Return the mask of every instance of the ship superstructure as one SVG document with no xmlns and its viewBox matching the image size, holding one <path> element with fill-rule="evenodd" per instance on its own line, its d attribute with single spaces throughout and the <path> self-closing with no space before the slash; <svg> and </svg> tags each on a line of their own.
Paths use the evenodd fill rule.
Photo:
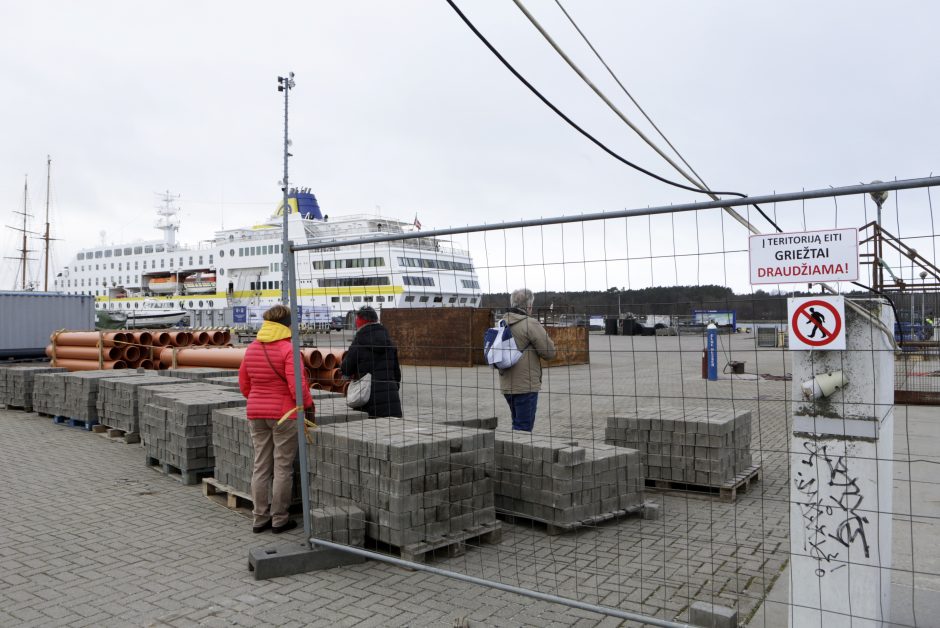
<svg viewBox="0 0 940 628">
<path fill-rule="evenodd" d="M 268 221 L 250 227 L 219 230 L 212 239 L 193 246 L 176 244 L 177 223 L 171 197 L 167 195 L 156 226 L 165 234 L 161 240 L 83 248 L 56 278 L 56 288 L 68 294 L 94 294 L 98 310 L 132 312 L 152 305 L 154 300 L 164 301 L 189 312 L 193 325 L 221 324 L 228 321 L 225 311 L 241 306 L 255 310 L 281 302 L 283 203 Z M 359 246 L 344 246 L 342 241 L 374 235 L 402 233 L 417 228 L 411 223 L 375 215 L 360 214 L 335 218 L 322 215 L 316 199 L 309 189 L 291 189 L 288 199 L 288 237 L 295 243 L 335 242 L 335 247 L 297 255 L 298 300 L 301 307 L 341 316 L 366 304 L 380 309 L 400 307 L 471 307 L 479 305 L 482 290 L 469 252 L 455 248 L 443 239 L 427 237 Z"/>
</svg>

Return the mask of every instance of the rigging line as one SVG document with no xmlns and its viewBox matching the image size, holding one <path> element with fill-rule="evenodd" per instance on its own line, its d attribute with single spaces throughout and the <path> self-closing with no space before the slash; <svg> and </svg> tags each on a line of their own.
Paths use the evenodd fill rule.
<svg viewBox="0 0 940 628">
<path fill-rule="evenodd" d="M 513 0 L 516 5 L 543 37 L 572 69 L 618 117 L 684 178 L 715 200 L 718 200 L 716 193 L 711 191 L 698 174 L 691 167 L 637 103 L 603 60 L 587 38 L 559 3 L 559 6 L 587 44 L 608 70 L 630 99 L 640 110 L 666 142 L 695 176 L 690 175 L 634 124 L 593 82 L 561 48 L 527 9 L 520 0 Z M 752 233 L 757 234 L 761 232 L 736 211 L 732 209 L 727 212 Z M 783 232 L 758 205 L 754 204 L 757 211 L 779 232 Z"/>
<path fill-rule="evenodd" d="M 737 192 L 703 190 L 696 187 L 687 186 L 656 174 L 628 160 L 615 152 L 580 126 L 564 113 L 518 72 L 472 23 L 456 5 L 453 0 L 445 0 L 467 26 L 507 69 L 549 108 L 573 128 L 602 150 L 615 159 L 635 170 L 668 185 L 691 192 L 713 195 L 732 196 L 748 199 L 747 195 Z M 753 226 L 746 225 L 750 230 L 754 230 Z"/>
</svg>

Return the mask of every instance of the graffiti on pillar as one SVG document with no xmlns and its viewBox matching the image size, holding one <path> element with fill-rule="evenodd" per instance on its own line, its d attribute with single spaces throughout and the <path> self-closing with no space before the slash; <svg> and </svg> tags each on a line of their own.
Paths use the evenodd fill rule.
<svg viewBox="0 0 940 628">
<path fill-rule="evenodd" d="M 803 549 L 817 562 L 816 576 L 821 577 L 845 567 L 846 561 L 839 559 L 842 551 L 857 542 L 867 559 L 870 555 L 870 547 L 867 540 L 866 525 L 870 522 L 859 510 L 864 500 L 857 478 L 849 475 L 845 455 L 833 456 L 828 450 L 828 446 L 805 440 L 803 446 L 806 451 L 800 459 L 801 466 L 794 481 L 797 491 L 801 496 L 798 502 L 804 529 Z M 826 500 L 820 496 L 820 483 L 825 483 L 829 488 Z"/>
</svg>

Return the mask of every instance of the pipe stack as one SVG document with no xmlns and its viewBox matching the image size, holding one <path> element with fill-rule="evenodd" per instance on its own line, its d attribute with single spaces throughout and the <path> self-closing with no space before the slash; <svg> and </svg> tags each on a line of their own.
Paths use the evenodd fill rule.
<svg viewBox="0 0 940 628">
<path fill-rule="evenodd" d="M 45 354 L 51 358 L 53 366 L 63 367 L 70 371 L 140 368 L 154 370 L 205 367 L 228 369 L 239 369 L 248 347 L 234 347 L 230 345 L 231 335 L 227 329 L 200 329 L 191 331 L 183 330 L 87 331 L 61 331 L 53 333 Z M 346 352 L 342 349 L 321 349 L 309 347 L 301 349 L 304 371 L 308 382 L 313 389 L 345 394 L 348 384 L 341 374 L 339 367 Z"/>
</svg>

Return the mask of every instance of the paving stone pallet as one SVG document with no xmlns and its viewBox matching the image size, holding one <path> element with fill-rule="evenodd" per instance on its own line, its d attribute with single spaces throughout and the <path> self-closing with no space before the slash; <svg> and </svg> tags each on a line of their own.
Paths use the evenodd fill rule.
<svg viewBox="0 0 940 628">
<path fill-rule="evenodd" d="M 404 550 L 422 543 L 430 547 L 455 545 L 490 533 L 500 527 L 495 517 L 493 486 L 494 464 L 494 432 L 419 422 L 407 419 L 380 418 L 322 426 L 313 432 L 313 446 L 308 448 L 311 500 L 317 506 L 357 506 L 365 512 L 367 537 L 401 549 L 410 555 L 423 554 L 430 550 Z"/>
<path fill-rule="evenodd" d="M 62 416 L 65 412 L 65 394 L 66 382 L 64 378 L 66 372 L 36 374 L 34 378 L 33 405 L 34 412 L 48 416 Z"/>
<path fill-rule="evenodd" d="M 212 444 L 212 410 L 245 405 L 245 400 L 241 393 L 222 387 L 198 383 L 151 387 L 143 386 L 138 389 L 138 403 L 142 405 L 140 416 L 141 435 L 145 447 L 149 465 L 154 466 L 158 464 L 169 474 L 178 470 L 186 484 L 197 483 L 205 473 L 212 474 L 215 462 Z"/>
<path fill-rule="evenodd" d="M 600 443 L 581 443 L 556 437 L 532 435 L 526 432 L 496 430 L 495 435 L 496 489 L 496 510 L 503 516 L 528 519 L 545 523 L 552 534 L 598 523 L 611 518 L 642 511 L 644 483 L 639 454 L 636 450 Z"/>
<path fill-rule="evenodd" d="M 68 417 L 77 421 L 83 421 L 92 425 L 97 424 L 99 419 L 97 399 L 100 382 L 104 380 L 137 377 L 136 371 L 126 370 L 107 370 L 105 371 L 88 371 L 74 372 L 61 375 L 65 382 L 64 406 L 60 414 Z"/>
<path fill-rule="evenodd" d="M 235 376 L 208 377 L 201 381 L 208 383 L 235 389 L 239 389 L 239 379 L 237 375 L 233 375 Z"/>
<path fill-rule="evenodd" d="M 360 547 L 364 546 L 365 538 L 366 515 L 360 508 L 350 505 L 345 506 L 328 506 L 310 509 L 311 531 L 312 537 L 337 543 Z"/>
<path fill-rule="evenodd" d="M 175 379 L 159 377 L 155 371 L 145 371 L 136 376 L 116 379 L 106 379 L 99 382 L 98 389 L 97 406 L 100 423 L 114 430 L 123 432 L 125 436 L 129 434 L 138 441 L 140 432 L 139 419 L 140 415 L 137 390 L 143 386 L 153 386 L 174 385 L 180 383 Z"/>
<path fill-rule="evenodd" d="M 33 412 L 33 396 L 35 377 L 39 374 L 65 372 L 65 368 L 57 367 L 52 367 L 47 364 L 37 364 L 33 365 L 14 365 L 0 368 L 0 403 L 10 408 L 14 408 Z"/>
<path fill-rule="evenodd" d="M 761 471 L 761 465 L 752 465 L 739 473 L 719 486 L 701 485 L 685 483 L 667 480 L 646 480 L 647 487 L 662 490 L 673 490 L 712 495 L 717 495 L 722 502 L 734 503 L 740 493 L 747 493 L 752 485 L 760 481 Z"/>
<path fill-rule="evenodd" d="M 607 443 L 639 450 L 647 480 L 660 480 L 704 486 L 719 487 L 753 465 L 750 449 L 751 437 L 751 412 L 743 412 L 736 414 L 729 410 L 709 409 L 663 409 L 658 417 L 645 418 L 632 414 L 608 417 L 605 439 Z"/>
<path fill-rule="evenodd" d="M 168 369 L 157 371 L 159 375 L 178 379 L 189 380 L 203 380 L 211 378 L 224 378 L 233 377 L 237 378 L 238 374 L 238 369 L 224 369 L 209 367 L 187 367 L 183 368 Z"/>
</svg>

